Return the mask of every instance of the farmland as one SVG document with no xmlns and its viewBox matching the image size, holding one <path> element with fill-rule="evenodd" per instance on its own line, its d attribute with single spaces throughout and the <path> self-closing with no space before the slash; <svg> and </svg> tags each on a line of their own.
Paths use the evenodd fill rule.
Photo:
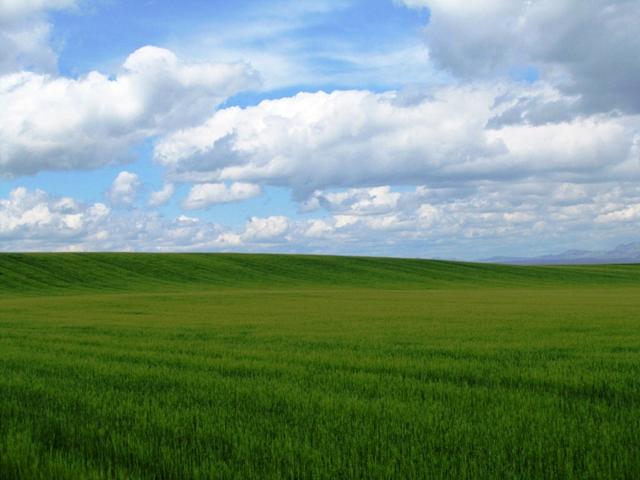
<svg viewBox="0 0 640 480">
<path fill-rule="evenodd" d="M 640 456 L 640 266 L 517 267 L 417 260 L 264 255 L 0 254 L 0 478 L 116 478 L 576 478 L 638 478 Z"/>
</svg>

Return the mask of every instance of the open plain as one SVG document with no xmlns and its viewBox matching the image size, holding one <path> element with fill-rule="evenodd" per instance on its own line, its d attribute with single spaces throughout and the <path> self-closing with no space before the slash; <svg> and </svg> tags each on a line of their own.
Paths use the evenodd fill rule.
<svg viewBox="0 0 640 480">
<path fill-rule="evenodd" d="M 640 266 L 520 267 L 395 259 L 267 255 L 0 254 L 0 478 L 173 479 L 202 478 L 638 478 L 640 458 Z"/>
</svg>

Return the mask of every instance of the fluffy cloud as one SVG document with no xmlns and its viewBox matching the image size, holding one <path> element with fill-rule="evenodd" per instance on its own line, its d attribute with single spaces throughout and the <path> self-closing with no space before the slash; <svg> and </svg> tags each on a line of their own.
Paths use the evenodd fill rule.
<svg viewBox="0 0 640 480">
<path fill-rule="evenodd" d="M 62 250 L 83 251 L 154 251 L 263 250 L 278 245 L 285 245 L 285 236 L 292 222 L 287 217 L 277 216 L 264 218 L 252 217 L 239 229 L 225 228 L 217 224 L 182 215 L 170 220 L 156 213 L 137 209 L 113 210 L 101 203 L 85 204 L 69 197 L 54 197 L 41 190 L 30 191 L 22 187 L 12 191 L 7 198 L 0 198 L 0 251 Z M 124 184 L 132 177 L 121 175 Z"/>
<path fill-rule="evenodd" d="M 155 159 L 168 168 L 172 178 L 194 181 L 242 181 L 290 186 L 299 199 L 307 198 L 317 189 L 387 184 L 428 185 L 463 184 L 467 182 L 502 182 L 528 178 L 559 181 L 592 181 L 603 177 L 631 179 L 638 178 L 637 157 L 640 116 L 591 116 L 553 123 L 537 124 L 522 123 L 493 127 L 490 122 L 511 106 L 504 104 L 504 87 L 477 87 L 448 87 L 432 91 L 430 95 L 408 103 L 400 93 L 390 92 L 379 94 L 366 91 L 339 91 L 332 93 L 299 94 L 293 97 L 265 101 L 254 107 L 221 109 L 201 126 L 183 130 L 167 137 L 156 146 Z"/>
<path fill-rule="evenodd" d="M 637 26 L 640 22 L 640 3 L 635 0 L 479 0 L 469 1 L 447 0 L 402 0 L 410 8 L 428 7 L 431 13 L 427 36 L 431 57 L 442 67 L 463 78 L 475 78 L 534 66 L 567 95 L 579 95 L 582 99 L 582 108 L 589 112 L 618 111 L 640 113 L 640 93 L 636 86 L 640 73 L 640 37 L 637 33 Z"/>
<path fill-rule="evenodd" d="M 183 208 L 190 210 L 202 209 L 218 204 L 238 202 L 261 195 L 261 189 L 258 185 L 243 183 L 234 183 L 229 186 L 223 183 L 217 183 L 213 184 L 207 183 L 193 186 L 183 204 Z"/>
<path fill-rule="evenodd" d="M 138 175 L 126 171 L 122 171 L 117 176 L 107 193 L 107 195 L 112 204 L 125 206 L 133 204 L 138 194 L 142 184 Z"/>
<path fill-rule="evenodd" d="M 38 190 L 30 192 L 23 188 L 17 188 L 11 192 L 8 198 L 0 200 L 0 237 L 5 243 L 14 240 L 20 240 L 15 244 L 20 245 L 24 241 L 26 246 L 33 242 L 39 242 L 49 248 L 55 247 L 58 243 L 86 237 L 91 232 L 98 232 L 100 227 L 111 211 L 104 204 L 98 203 L 86 206 L 69 197 L 51 199 L 45 192 Z"/>
<path fill-rule="evenodd" d="M 249 240 L 269 240 L 280 237 L 286 233 L 289 227 L 289 221 L 286 217 L 280 216 L 271 216 L 273 217 L 263 218 L 252 217 L 248 222 L 245 228 L 245 231 L 242 237 Z"/>
<path fill-rule="evenodd" d="M 422 186 L 409 191 L 398 191 L 385 187 L 344 191 L 338 201 L 322 203 L 331 215 L 298 223 L 289 235 L 305 245 L 307 249 L 334 253 L 357 252 L 364 247 L 369 253 L 450 257 L 466 250 L 462 258 L 475 259 L 504 254 L 507 248 L 527 250 L 529 254 L 544 253 L 547 242 L 553 242 L 561 249 L 575 248 L 575 244 L 597 244 L 605 239 L 612 243 L 621 238 L 634 239 L 634 223 L 640 215 L 639 205 L 640 189 L 636 186 L 620 187 L 617 182 L 585 185 L 565 183 L 557 185 L 525 181 L 497 187 L 493 185 L 479 185 L 472 188 L 441 188 L 433 189 Z M 395 194 L 392 208 L 377 209 L 372 213 L 363 212 L 361 205 L 379 197 L 381 192 Z M 315 197 L 335 198 L 335 193 L 316 192 Z M 344 198 L 360 200 L 344 202 Z"/>
<path fill-rule="evenodd" d="M 169 182 L 168 184 L 164 185 L 162 189 L 158 191 L 152 192 L 149 197 L 148 204 L 151 207 L 159 207 L 165 205 L 173 197 L 175 190 L 175 186 Z"/>
<path fill-rule="evenodd" d="M 478 136 L 487 120 L 493 95 L 486 91 L 442 91 L 436 101 L 427 101 L 404 106 L 396 93 L 375 94 L 365 91 L 339 91 L 329 94 L 322 92 L 314 94 L 302 93 L 292 97 L 262 102 L 256 107 L 223 109 L 217 112 L 202 126 L 184 130 L 168 137 L 156 146 L 155 159 L 183 178 L 196 179 L 208 176 L 213 180 L 258 181 L 291 186 L 299 193 L 308 193 L 318 188 L 352 186 L 365 183 L 407 182 L 422 176 L 433 166 L 466 155 L 465 150 L 471 145 L 479 155 L 489 154 L 501 145 L 490 145 Z"/>
<path fill-rule="evenodd" d="M 220 234 L 213 243 L 217 248 L 230 249 L 242 251 L 253 251 L 272 248 L 279 246 L 286 246 L 293 247 L 294 239 L 291 237 L 285 239 L 285 235 L 289 230 L 293 222 L 285 216 L 272 216 L 265 218 L 253 217 L 246 222 L 243 230 L 239 232 L 230 230 Z"/>
<path fill-rule="evenodd" d="M 35 173 L 41 170 L 62 170 L 97 167 L 123 158 L 132 146 L 149 137 L 161 134 L 199 119 L 227 97 L 237 91 L 254 85 L 257 80 L 255 72 L 245 64 L 184 64 L 170 51 L 154 47 L 144 47 L 131 54 L 124 64 L 122 73 L 114 79 L 95 71 L 79 79 L 64 78 L 25 72 L 14 73 L 0 77 L 0 104 L 4 105 L 0 112 L 0 175 L 22 175 Z"/>
</svg>

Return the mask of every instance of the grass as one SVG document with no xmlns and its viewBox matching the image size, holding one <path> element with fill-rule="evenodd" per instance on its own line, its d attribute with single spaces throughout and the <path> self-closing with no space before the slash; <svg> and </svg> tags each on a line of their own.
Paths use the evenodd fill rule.
<svg viewBox="0 0 640 480">
<path fill-rule="evenodd" d="M 152 478 L 638 478 L 640 456 L 640 266 L 520 267 L 386 259 L 245 255 L 42 255 L 0 255 L 0 478 L 110 478 L 123 479 Z"/>
</svg>

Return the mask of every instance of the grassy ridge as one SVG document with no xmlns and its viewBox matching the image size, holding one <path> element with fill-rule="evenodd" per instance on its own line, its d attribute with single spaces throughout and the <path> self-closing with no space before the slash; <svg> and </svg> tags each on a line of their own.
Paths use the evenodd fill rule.
<svg viewBox="0 0 640 480">
<path fill-rule="evenodd" d="M 478 286 L 510 287 L 514 286 L 611 285 L 640 284 L 640 265 L 541 267 L 512 266 L 406 259 L 279 255 L 189 254 L 0 254 L 0 292 L 65 293 L 95 290 L 104 291 L 137 291 L 171 289 L 200 288 L 207 286 L 226 287 L 320 287 L 325 286 L 403 288 L 444 288 Z"/>
<path fill-rule="evenodd" d="M 640 284 L 637 267 L 510 267 L 407 260 L 221 255 L 0 255 L 0 479 L 34 479 L 389 478 L 636 478 L 640 467 Z"/>
</svg>

